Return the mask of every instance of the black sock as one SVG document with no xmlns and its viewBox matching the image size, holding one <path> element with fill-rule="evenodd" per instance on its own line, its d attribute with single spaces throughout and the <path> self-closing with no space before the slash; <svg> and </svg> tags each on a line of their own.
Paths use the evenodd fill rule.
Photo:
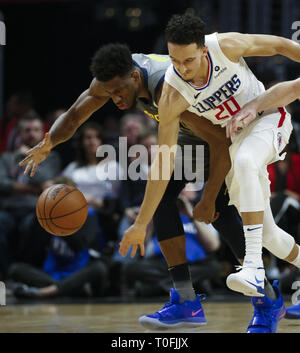
<svg viewBox="0 0 300 353">
<path fill-rule="evenodd" d="M 183 264 L 171 267 L 169 267 L 169 271 L 173 282 L 174 287 L 180 296 L 181 302 L 188 300 L 194 301 L 195 299 L 195 292 L 192 283 L 190 270 L 188 262 Z"/>
<path fill-rule="evenodd" d="M 264 287 L 264 291 L 266 296 L 272 300 L 274 300 L 278 297 L 277 296 L 271 284 L 268 280 L 269 279 L 265 278 L 264 283 L 265 284 Z"/>
</svg>

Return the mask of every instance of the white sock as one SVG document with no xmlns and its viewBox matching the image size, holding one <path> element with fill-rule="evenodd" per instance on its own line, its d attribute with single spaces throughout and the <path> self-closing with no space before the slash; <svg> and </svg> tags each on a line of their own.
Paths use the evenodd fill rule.
<svg viewBox="0 0 300 353">
<path fill-rule="evenodd" d="M 244 260 L 243 265 L 250 267 L 263 267 L 262 256 L 262 242 L 263 224 L 259 224 L 255 225 L 249 225 L 243 226 L 245 238 L 245 256 Z"/>
</svg>

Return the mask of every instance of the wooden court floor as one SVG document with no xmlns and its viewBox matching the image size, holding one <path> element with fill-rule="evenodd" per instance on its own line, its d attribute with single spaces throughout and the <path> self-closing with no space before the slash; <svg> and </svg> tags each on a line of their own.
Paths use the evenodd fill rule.
<svg viewBox="0 0 300 353">
<path fill-rule="evenodd" d="M 162 306 L 158 303 L 153 304 L 146 303 L 140 304 L 125 303 L 127 304 L 57 304 L 9 305 L 0 307 L 0 332 L 3 333 L 141 333 L 154 332 L 145 329 L 138 323 L 138 319 L 141 315 L 153 313 Z M 217 302 L 206 302 L 203 306 L 207 320 L 207 325 L 198 328 L 169 330 L 163 332 L 206 333 L 244 333 L 252 316 L 252 312 L 253 308 L 250 303 L 240 302 L 227 303 Z M 277 333 L 300 333 L 300 320 L 292 320 L 282 319 L 279 324 Z M 286 303 L 287 307 L 292 303 Z"/>
</svg>

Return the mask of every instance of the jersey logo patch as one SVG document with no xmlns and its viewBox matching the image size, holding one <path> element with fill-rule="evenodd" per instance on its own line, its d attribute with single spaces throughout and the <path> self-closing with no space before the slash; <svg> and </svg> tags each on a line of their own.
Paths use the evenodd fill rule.
<svg viewBox="0 0 300 353">
<path fill-rule="evenodd" d="M 227 70 L 227 67 L 222 68 L 222 70 L 219 66 L 215 66 L 215 67 L 214 71 L 218 73 L 215 75 L 214 74 L 214 79 L 218 78 L 219 76 Z"/>
</svg>

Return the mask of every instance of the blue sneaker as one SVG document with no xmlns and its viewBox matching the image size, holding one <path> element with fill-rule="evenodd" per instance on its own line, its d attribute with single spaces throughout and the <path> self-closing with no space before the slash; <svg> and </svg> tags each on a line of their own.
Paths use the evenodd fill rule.
<svg viewBox="0 0 300 353">
<path fill-rule="evenodd" d="M 166 303 L 164 307 L 152 315 L 148 315 L 140 317 L 139 320 L 140 324 L 146 328 L 151 329 L 163 329 L 183 327 L 195 327 L 206 324 L 206 320 L 202 306 L 200 300 L 206 299 L 204 295 L 197 295 L 195 300 L 191 301 L 187 300 L 181 303 L 180 302 L 180 297 L 176 290 L 172 288 L 170 291 L 170 302 Z"/>
<path fill-rule="evenodd" d="M 285 319 L 300 319 L 300 303 L 297 304 L 286 308 L 286 312 Z"/>
<path fill-rule="evenodd" d="M 252 297 L 251 302 L 254 307 L 254 311 L 252 319 L 247 329 L 247 333 L 276 333 L 278 322 L 285 316 L 286 312 L 282 296 L 278 287 L 278 282 L 279 281 L 275 280 L 272 285 L 277 296 L 277 299 L 273 300 L 273 301 L 266 296 L 262 297 Z"/>
</svg>

